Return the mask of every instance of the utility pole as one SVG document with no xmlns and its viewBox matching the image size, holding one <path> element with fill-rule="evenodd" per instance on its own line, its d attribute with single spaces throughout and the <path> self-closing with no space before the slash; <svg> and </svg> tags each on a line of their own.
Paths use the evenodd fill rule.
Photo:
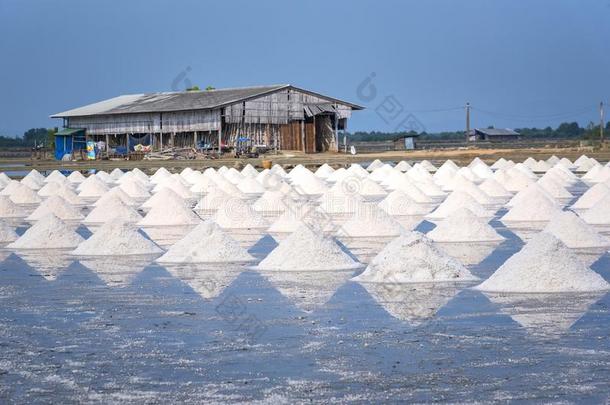
<svg viewBox="0 0 610 405">
<path fill-rule="evenodd" d="M 469 141 L 470 129 L 470 104 L 468 101 L 466 104 L 466 139 L 467 143 Z"/>
<path fill-rule="evenodd" d="M 600 103 L 600 141 L 603 146 L 604 140 L 604 124 L 605 126 L 604 119 L 604 105 L 603 101 L 601 102 Z"/>
</svg>

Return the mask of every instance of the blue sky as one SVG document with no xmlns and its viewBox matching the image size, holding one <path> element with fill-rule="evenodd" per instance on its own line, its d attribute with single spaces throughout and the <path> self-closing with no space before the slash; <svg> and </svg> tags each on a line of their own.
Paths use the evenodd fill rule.
<svg viewBox="0 0 610 405">
<path fill-rule="evenodd" d="M 411 115 L 428 131 L 463 129 L 465 101 L 473 104 L 472 126 L 516 127 L 556 125 L 563 121 L 598 122 L 597 103 L 610 100 L 610 0 L 421 0 L 255 1 L 77 0 L 0 0 L 0 134 L 17 135 L 32 127 L 60 125 L 60 121 L 47 118 L 50 114 L 121 94 L 183 89 L 187 82 L 201 86 L 232 87 L 262 84 L 289 83 L 365 105 L 368 110 L 355 113 L 349 129 L 392 131 Z M 376 98 L 359 97 L 358 86 L 373 72 Z"/>
</svg>

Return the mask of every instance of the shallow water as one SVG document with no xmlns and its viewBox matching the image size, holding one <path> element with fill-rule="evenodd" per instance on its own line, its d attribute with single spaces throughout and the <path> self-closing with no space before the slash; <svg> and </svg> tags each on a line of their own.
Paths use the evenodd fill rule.
<svg viewBox="0 0 610 405">
<path fill-rule="evenodd" d="M 505 296 L 486 294 L 468 289 L 468 285 L 366 285 L 349 281 L 350 272 L 320 272 L 313 274 L 260 273 L 238 265 L 214 268 L 150 265 L 151 258 L 135 260 L 71 258 L 64 254 L 49 255 L 14 254 L 4 251 L 0 271 L 0 399 L 4 402 L 188 402 L 263 401 L 275 402 L 344 401 L 440 401 L 447 402 L 507 400 L 590 402 L 607 402 L 610 392 L 610 294 Z M 508 240 L 496 247 L 492 254 L 470 269 L 479 277 L 485 278 L 523 244 L 515 235 L 497 221 L 493 223 Z M 276 245 L 268 236 L 255 244 L 251 250 L 259 259 Z M 609 281 L 610 256 L 605 255 L 592 266 Z M 420 231 L 432 228 L 426 222 L 419 227 Z"/>
</svg>

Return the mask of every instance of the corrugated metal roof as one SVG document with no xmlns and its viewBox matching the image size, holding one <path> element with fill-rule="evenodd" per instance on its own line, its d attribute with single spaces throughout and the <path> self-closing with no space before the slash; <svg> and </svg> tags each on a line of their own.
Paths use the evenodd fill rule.
<svg viewBox="0 0 610 405">
<path fill-rule="evenodd" d="M 291 88 L 322 97 L 334 102 L 338 102 L 350 106 L 355 109 L 363 109 L 360 106 L 305 90 L 286 84 L 277 85 L 197 91 L 191 91 L 125 95 L 102 101 L 85 106 L 51 115 L 51 118 L 56 118 L 84 116 L 159 112 L 214 109 L 238 102 L 255 98 L 284 89 Z"/>
<path fill-rule="evenodd" d="M 57 136 L 69 136 L 77 134 L 82 132 L 84 135 L 85 130 L 84 129 L 74 128 L 63 128 L 54 135 Z"/>
<path fill-rule="evenodd" d="M 490 128 L 480 129 L 476 128 L 475 131 L 489 136 L 493 136 L 512 135 L 520 135 L 519 133 L 511 129 L 494 128 Z"/>
</svg>

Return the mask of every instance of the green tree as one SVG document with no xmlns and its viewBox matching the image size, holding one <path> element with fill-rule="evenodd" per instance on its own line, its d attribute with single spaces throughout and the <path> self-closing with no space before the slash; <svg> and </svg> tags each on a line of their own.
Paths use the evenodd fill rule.
<svg viewBox="0 0 610 405">
<path fill-rule="evenodd" d="M 215 90 L 215 87 L 214 87 L 210 85 L 208 85 L 205 89 L 206 91 Z"/>
<path fill-rule="evenodd" d="M 192 86 L 186 89 L 187 92 L 194 91 L 200 91 L 200 90 L 199 86 L 195 85 L 193 86 Z"/>
</svg>

